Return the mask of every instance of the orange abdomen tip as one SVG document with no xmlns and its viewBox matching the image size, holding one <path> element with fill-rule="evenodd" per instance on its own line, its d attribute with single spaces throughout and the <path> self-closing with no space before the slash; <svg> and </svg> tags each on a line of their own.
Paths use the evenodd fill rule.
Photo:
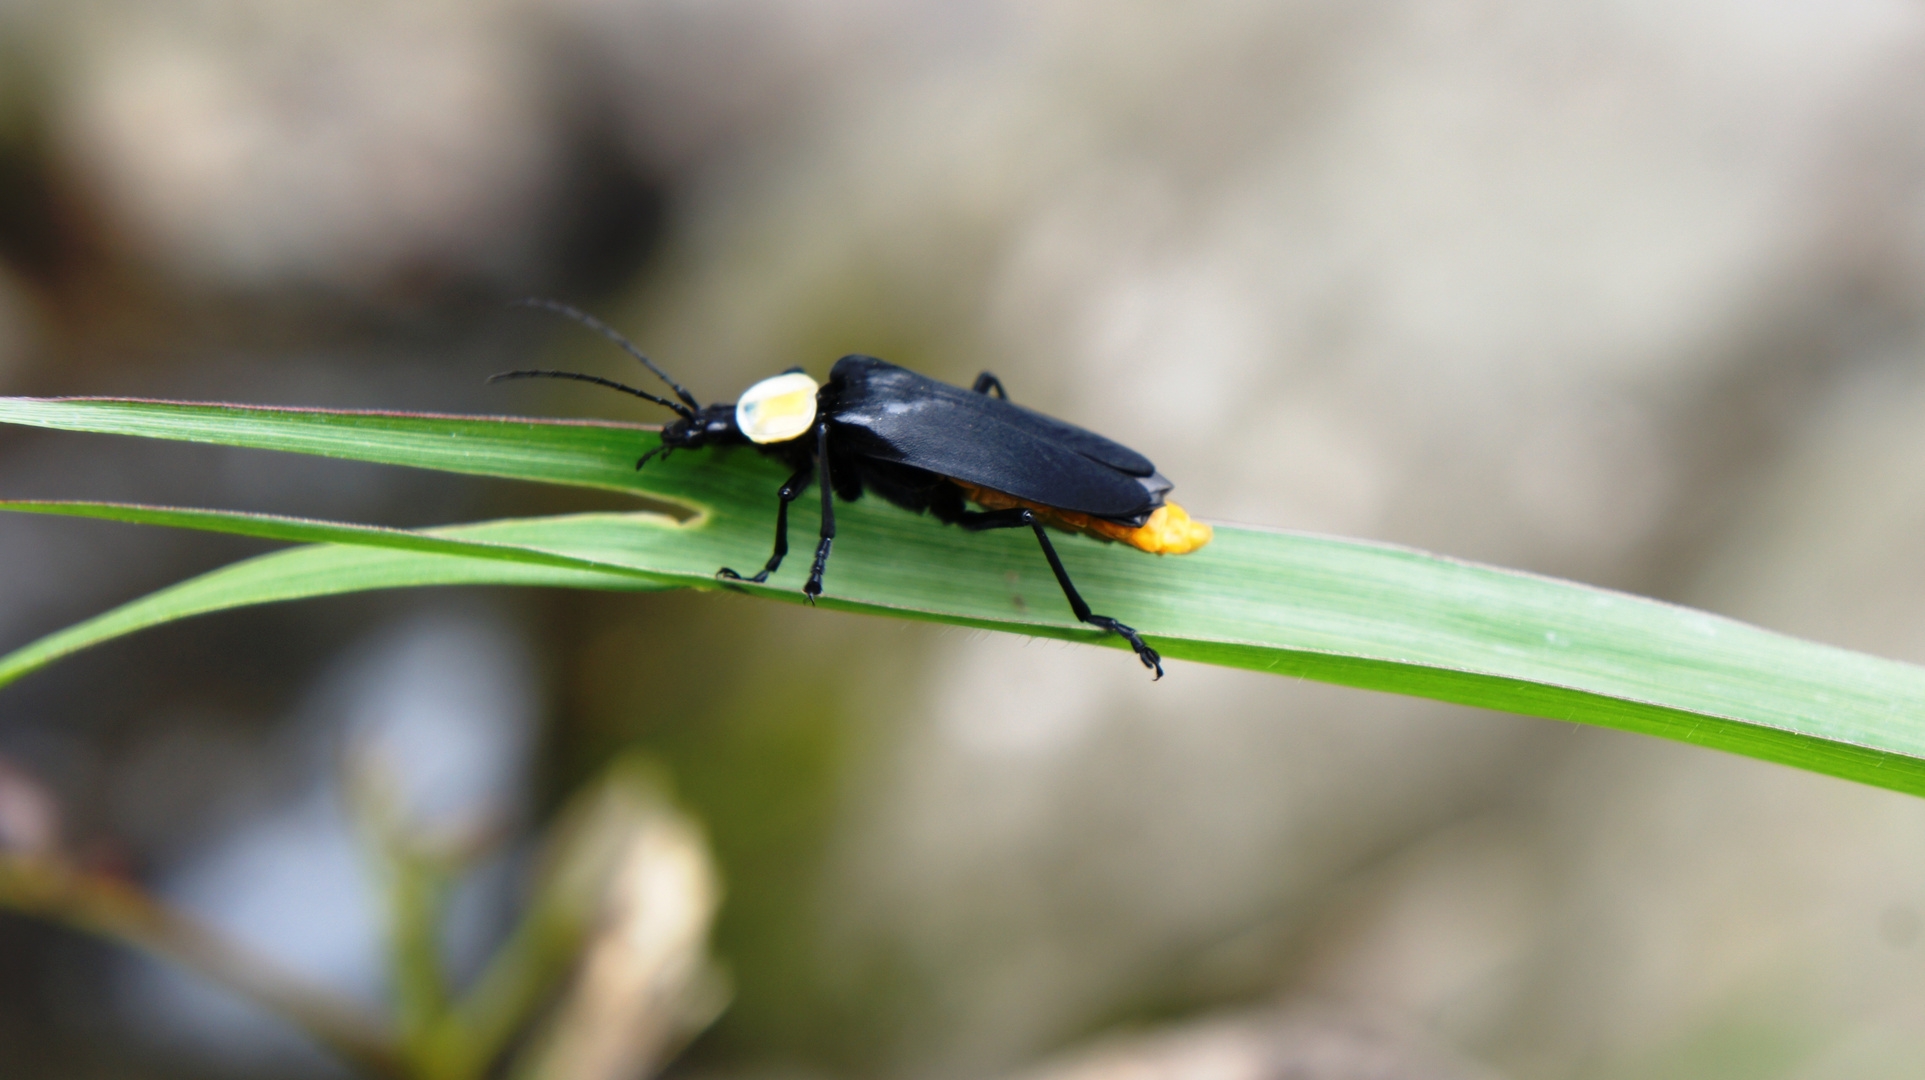
<svg viewBox="0 0 1925 1080">
<path fill-rule="evenodd" d="M 1023 500 L 1005 493 L 959 480 L 952 480 L 971 501 L 989 510 L 1028 507 L 1047 524 L 1107 541 L 1122 542 L 1154 554 L 1185 554 L 1204 546 L 1213 536 L 1212 526 L 1194 520 L 1177 504 L 1167 503 L 1155 510 L 1141 526 L 1133 526 Z"/>
<path fill-rule="evenodd" d="M 1214 537 L 1211 525 L 1193 520 L 1178 504 L 1166 503 L 1152 513 L 1143 526 L 1125 530 L 1117 539 L 1148 552 L 1159 554 L 1184 554 L 1194 551 L 1208 543 Z"/>
</svg>

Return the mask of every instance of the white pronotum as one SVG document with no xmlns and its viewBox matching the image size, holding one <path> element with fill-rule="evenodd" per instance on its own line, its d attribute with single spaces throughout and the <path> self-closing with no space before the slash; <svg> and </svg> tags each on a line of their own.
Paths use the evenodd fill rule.
<svg viewBox="0 0 1925 1080">
<path fill-rule="evenodd" d="M 816 416 L 818 383 L 805 373 L 791 372 L 758 381 L 742 394 L 736 405 L 737 426 L 750 441 L 760 444 L 780 442 L 795 438 L 809 431 Z"/>
</svg>

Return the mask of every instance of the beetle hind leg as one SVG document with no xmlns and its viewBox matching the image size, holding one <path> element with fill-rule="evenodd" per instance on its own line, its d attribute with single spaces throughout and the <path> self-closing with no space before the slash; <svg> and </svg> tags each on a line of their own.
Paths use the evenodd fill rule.
<svg viewBox="0 0 1925 1080">
<path fill-rule="evenodd" d="M 733 569 L 725 567 L 715 573 L 718 579 L 763 583 L 779 568 L 788 551 L 788 512 L 790 503 L 800 496 L 810 483 L 814 472 L 814 465 L 806 465 L 794 473 L 778 491 L 778 510 L 775 541 L 772 555 L 761 570 L 753 576 L 745 577 Z"/>
<path fill-rule="evenodd" d="M 980 373 L 972 387 L 972 391 L 979 394 L 990 394 L 993 390 L 994 396 L 1006 400 L 1008 396 L 1002 383 L 994 374 L 985 371 Z"/>
<path fill-rule="evenodd" d="M 1078 620 L 1123 637 L 1129 644 L 1145 667 L 1154 671 L 1154 680 L 1163 677 L 1159 653 L 1145 642 L 1135 629 L 1111 617 L 1094 614 L 1075 588 L 1042 525 L 1030 509 L 1019 508 L 991 511 L 965 511 L 955 517 L 954 523 L 970 531 L 1028 526 L 1032 529 L 1056 579 Z"/>
</svg>

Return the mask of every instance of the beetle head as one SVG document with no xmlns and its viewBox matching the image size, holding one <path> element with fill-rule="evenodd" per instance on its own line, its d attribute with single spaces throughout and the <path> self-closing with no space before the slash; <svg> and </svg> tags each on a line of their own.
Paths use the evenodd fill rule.
<svg viewBox="0 0 1925 1080">
<path fill-rule="evenodd" d="M 678 419 L 664 427 L 661 434 L 663 452 L 675 449 L 694 449 L 715 445 L 735 445 L 748 441 L 737 426 L 735 417 L 736 407 L 732 404 L 711 404 L 688 416 Z"/>
</svg>

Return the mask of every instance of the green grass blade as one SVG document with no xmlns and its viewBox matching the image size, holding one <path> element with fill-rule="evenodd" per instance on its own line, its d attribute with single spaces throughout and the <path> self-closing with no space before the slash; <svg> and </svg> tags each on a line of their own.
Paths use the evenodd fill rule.
<svg viewBox="0 0 1925 1080">
<path fill-rule="evenodd" d="M 47 428 L 288 451 L 351 460 L 624 491 L 640 491 L 634 465 L 641 452 L 658 444 L 655 427 L 611 422 L 530 419 L 393 412 L 261 407 L 109 398 L 0 398 L 0 422 Z"/>
<path fill-rule="evenodd" d="M 611 573 L 626 577 L 654 578 L 647 571 L 618 562 L 568 555 L 521 546 L 441 534 L 258 513 L 155 506 L 140 504 L 55 500 L 0 500 L 0 512 L 23 512 L 113 520 L 126 523 L 158 525 L 301 543 L 333 543 L 392 548 L 421 553 L 501 560 L 569 569 Z M 656 515 L 634 514 L 627 517 L 636 523 L 653 517 L 657 526 L 674 527 L 674 520 Z"/>
<path fill-rule="evenodd" d="M 1221 527 L 1213 544 L 1190 556 L 1158 557 L 1073 536 L 1059 541 L 1066 566 L 1095 610 L 1135 625 L 1166 655 L 1650 733 L 1916 793 L 1925 793 L 1925 669 L 1791 638 L 1713 615 L 1586 586 L 1352 540 Z M 624 515 L 586 515 L 425 532 L 625 565 L 665 582 L 713 588 L 716 567 L 756 568 L 767 555 L 780 467 L 749 450 L 680 453 L 636 473 L 633 459 L 657 442 L 650 430 L 625 425 L 103 401 L 0 399 L 0 421 L 261 447 L 629 491 L 684 503 L 703 512 L 683 526 Z M 1030 536 L 1012 531 L 969 535 L 869 498 L 837 509 L 840 528 L 822 606 L 1114 644 L 1073 621 Z M 608 573 L 423 552 L 325 547 L 266 557 L 186 583 L 200 591 L 176 597 L 183 612 L 352 589 L 460 581 L 636 588 L 640 581 Z M 798 503 L 795 556 L 770 585 L 741 590 L 797 602 L 816 516 Z M 151 607 L 125 627 L 166 621 Z M 1132 661 L 1120 657 L 1118 678 L 1142 676 Z M 15 670 L 11 656 L 0 661 L 0 679 Z"/>
<path fill-rule="evenodd" d="M 457 556 L 385 545 L 318 544 L 252 558 L 166 588 L 45 637 L 0 658 L 0 686 L 84 648 L 183 618 L 252 605 L 380 589 L 438 585 L 534 585 L 621 590 L 640 590 L 669 587 L 669 583 L 640 576 L 503 559 L 494 551 L 485 557 Z M 521 522 L 503 522 L 441 530 L 435 535 L 472 540 L 481 545 L 515 546 L 529 534 Z M 629 528 L 647 531 L 655 515 L 619 515 Z M 569 518 L 551 519 L 564 527 Z"/>
</svg>

